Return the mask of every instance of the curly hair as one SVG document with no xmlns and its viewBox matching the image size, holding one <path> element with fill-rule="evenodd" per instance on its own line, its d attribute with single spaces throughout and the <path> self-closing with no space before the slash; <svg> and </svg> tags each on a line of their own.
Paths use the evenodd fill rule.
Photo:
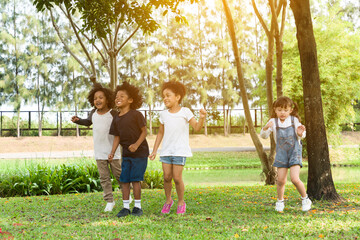
<svg viewBox="0 0 360 240">
<path fill-rule="evenodd" d="M 162 94 L 164 90 L 167 89 L 171 90 L 175 95 L 179 95 L 180 97 L 179 102 L 180 104 L 182 100 L 186 93 L 186 89 L 184 85 L 181 83 L 177 81 L 171 81 L 163 83 L 161 90 L 161 92 Z"/>
<path fill-rule="evenodd" d="M 129 98 L 133 99 L 133 101 L 130 105 L 130 108 L 135 110 L 136 109 L 140 108 L 142 105 L 143 101 L 142 97 L 139 92 L 139 88 L 129 84 L 128 82 L 124 81 L 120 86 L 118 85 L 115 90 L 115 96 L 117 95 L 118 91 L 126 91 L 127 94 Z"/>
<path fill-rule="evenodd" d="M 298 105 L 294 102 L 290 98 L 285 96 L 282 96 L 275 100 L 273 104 L 273 108 L 271 114 L 271 118 L 276 118 L 277 116 L 275 112 L 275 108 L 279 107 L 284 108 L 288 107 L 293 109 L 290 115 L 293 116 L 297 117 L 299 120 L 300 122 L 301 120 L 301 119 L 298 113 Z"/>
<path fill-rule="evenodd" d="M 103 86 L 99 83 L 94 83 L 93 87 L 90 91 L 87 98 L 92 107 L 94 107 L 96 108 L 94 104 L 94 99 L 95 93 L 99 91 L 103 92 L 106 98 L 107 102 L 107 106 L 111 109 L 114 107 L 115 101 L 115 97 L 114 93 L 111 89 L 102 87 Z"/>
</svg>

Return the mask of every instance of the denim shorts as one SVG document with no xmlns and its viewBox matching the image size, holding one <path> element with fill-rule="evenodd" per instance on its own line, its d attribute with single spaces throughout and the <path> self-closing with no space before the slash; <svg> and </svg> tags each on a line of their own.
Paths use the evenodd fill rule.
<svg viewBox="0 0 360 240">
<path fill-rule="evenodd" d="M 121 167 L 122 169 L 120 177 L 120 182 L 126 183 L 133 182 L 143 181 L 144 179 L 144 174 L 146 170 L 148 161 L 147 157 L 141 158 L 123 157 Z"/>
<path fill-rule="evenodd" d="M 178 156 L 160 156 L 160 162 L 161 162 L 169 164 L 180 165 L 184 166 L 186 162 L 186 157 Z"/>
</svg>

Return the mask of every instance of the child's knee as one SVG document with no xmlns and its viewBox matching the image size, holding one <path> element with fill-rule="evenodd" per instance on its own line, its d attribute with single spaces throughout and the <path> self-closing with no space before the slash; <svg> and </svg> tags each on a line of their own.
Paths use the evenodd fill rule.
<svg viewBox="0 0 360 240">
<path fill-rule="evenodd" d="M 278 179 L 277 181 L 277 185 L 280 186 L 284 186 L 286 183 L 286 178 L 284 179 Z"/>
<path fill-rule="evenodd" d="M 297 184 L 301 183 L 301 181 L 299 177 L 293 177 L 292 176 L 291 181 L 294 185 L 299 185 Z"/>
<path fill-rule="evenodd" d="M 164 181 L 167 182 L 171 182 L 172 180 L 172 175 L 168 174 L 170 175 L 164 175 Z"/>
</svg>

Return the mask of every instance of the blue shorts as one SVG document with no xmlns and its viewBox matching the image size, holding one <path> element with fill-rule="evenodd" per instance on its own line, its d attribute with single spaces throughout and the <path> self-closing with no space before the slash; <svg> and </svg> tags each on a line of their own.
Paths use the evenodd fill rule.
<svg viewBox="0 0 360 240">
<path fill-rule="evenodd" d="M 120 177 L 120 182 L 126 183 L 133 182 L 143 181 L 144 179 L 144 174 L 146 170 L 148 162 L 147 157 L 141 158 L 123 157 L 121 167 L 122 169 Z"/>
<path fill-rule="evenodd" d="M 180 165 L 184 166 L 186 161 L 186 157 L 178 156 L 160 156 L 160 162 L 166 163 L 169 164 Z"/>
</svg>

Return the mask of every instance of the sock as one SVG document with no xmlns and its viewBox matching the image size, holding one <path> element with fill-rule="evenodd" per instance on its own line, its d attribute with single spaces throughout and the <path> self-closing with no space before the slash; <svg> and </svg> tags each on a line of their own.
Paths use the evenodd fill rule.
<svg viewBox="0 0 360 240">
<path fill-rule="evenodd" d="M 141 199 L 139 200 L 134 200 L 135 204 L 135 206 L 133 206 L 141 209 Z"/>
<path fill-rule="evenodd" d="M 277 199 L 278 202 L 284 202 L 284 199 L 281 200 Z"/>
<path fill-rule="evenodd" d="M 304 200 L 308 198 L 308 195 L 304 196 L 306 197 L 301 197 L 302 200 Z"/>
<path fill-rule="evenodd" d="M 130 205 L 129 207 L 130 204 L 130 201 L 128 200 L 123 200 L 123 204 L 124 208 L 129 209 L 130 209 Z"/>
</svg>

